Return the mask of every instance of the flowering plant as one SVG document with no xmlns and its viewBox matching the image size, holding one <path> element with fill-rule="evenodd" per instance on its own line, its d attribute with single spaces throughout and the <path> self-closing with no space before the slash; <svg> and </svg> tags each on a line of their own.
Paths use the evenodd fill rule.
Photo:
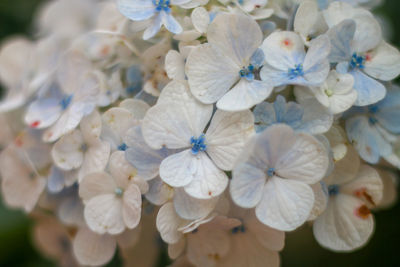
<svg viewBox="0 0 400 267">
<path fill-rule="evenodd" d="M 118 248 L 126 266 L 153 266 L 160 247 L 158 236 L 167 244 L 172 266 L 280 266 L 279 252 L 284 248 L 285 232 L 294 230 L 306 223 L 312 227 L 315 238 L 322 247 L 339 252 L 354 251 L 366 244 L 374 231 L 373 211 L 389 206 L 395 199 L 396 179 L 394 173 L 400 166 L 400 88 L 390 82 L 400 74 L 400 52 L 384 40 L 382 28 L 370 10 L 379 3 L 371 0 L 218 0 L 54 0 L 44 7 L 38 17 L 38 34 L 35 42 L 19 36 L 8 40 L 0 48 L 0 80 L 6 89 L 6 95 L 0 103 L 0 119 L 3 126 L 0 130 L 0 167 L 2 195 L 7 206 L 22 209 L 36 219 L 35 240 L 40 250 L 63 266 L 103 265 L 110 261 Z"/>
</svg>

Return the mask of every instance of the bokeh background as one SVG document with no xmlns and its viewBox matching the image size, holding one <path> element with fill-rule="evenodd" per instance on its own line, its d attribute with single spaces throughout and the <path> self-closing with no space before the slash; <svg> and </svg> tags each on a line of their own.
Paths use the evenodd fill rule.
<svg viewBox="0 0 400 267">
<path fill-rule="evenodd" d="M 281 255 L 283 267 L 328 267 L 332 266 L 351 267 L 391 267 L 400 266 L 400 203 L 397 203 L 393 208 L 375 213 L 376 225 L 375 233 L 367 246 L 360 250 L 352 253 L 333 253 L 320 247 L 313 238 L 311 226 L 306 225 L 297 231 L 286 234 L 286 245 Z M 0 267 L 45 267 L 56 266 L 56 264 L 42 257 L 32 245 L 31 237 L 32 221 L 22 211 L 8 210 L 0 199 Z M 32 36 L 33 28 L 33 18 L 39 6 L 47 0 L 0 0 L 0 42 L 10 36 L 17 34 Z M 384 17 L 391 26 L 389 42 L 400 48 L 400 0 L 386 0 L 382 7 L 375 10 L 375 14 Z M 163 267 L 167 265 L 167 257 L 163 253 L 158 265 Z M 108 266 L 121 266 L 121 262 L 116 256 Z"/>
</svg>

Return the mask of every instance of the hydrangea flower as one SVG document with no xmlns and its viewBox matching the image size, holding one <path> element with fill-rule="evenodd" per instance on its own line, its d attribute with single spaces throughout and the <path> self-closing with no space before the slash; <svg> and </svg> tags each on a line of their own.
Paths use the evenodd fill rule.
<svg viewBox="0 0 400 267">
<path fill-rule="evenodd" d="M 5 203 L 11 207 L 20 208 L 25 210 L 25 212 L 32 212 L 46 186 L 46 171 L 51 162 L 49 155 L 49 146 L 40 142 L 38 136 L 34 133 L 27 131 L 20 133 L 10 145 L 0 153 L 1 188 Z"/>
<path fill-rule="evenodd" d="M 333 70 L 332 70 L 326 80 L 321 86 L 315 87 L 304 88 L 299 87 L 295 88 L 295 94 L 297 99 L 303 99 L 316 98 L 322 106 L 323 105 L 332 114 L 338 114 L 342 113 L 351 108 L 357 99 L 357 92 L 354 88 L 354 80 L 351 74 L 341 74 Z"/>
<path fill-rule="evenodd" d="M 242 208 L 255 208 L 257 218 L 266 225 L 279 230 L 288 231 L 294 230 L 306 221 L 314 204 L 314 195 L 310 185 L 316 183 L 324 177 L 328 167 L 328 156 L 325 148 L 319 141 L 310 135 L 302 133 L 296 134 L 288 125 L 278 124 L 270 127 L 250 140 L 240 158 L 240 162 L 234 167 L 232 181 L 230 185 L 230 190 L 233 201 Z"/>
<path fill-rule="evenodd" d="M 59 139 L 53 146 L 51 153 L 53 160 L 57 167 L 66 171 L 77 170 L 78 180 L 79 182 L 87 173 L 102 171 L 106 166 L 109 158 L 110 150 L 110 144 L 100 139 L 100 136 L 102 125 L 100 114 L 95 110 L 91 115 L 84 118 L 80 125 L 80 129 L 77 129 Z"/>
<path fill-rule="evenodd" d="M 341 73 L 348 73 L 352 75 L 354 79 L 354 87 L 358 93 L 358 97 L 355 105 L 360 106 L 370 105 L 379 101 L 385 97 L 386 91 L 385 86 L 376 80 L 388 81 L 393 79 L 400 74 L 400 54 L 398 50 L 382 40 L 382 35 L 380 26 L 370 12 L 360 8 L 354 8 L 347 4 L 338 2 L 334 2 L 323 13 L 325 19 L 330 29 L 328 33 L 330 37 L 332 45 L 332 50 L 328 60 L 333 63 L 338 63 L 336 69 Z"/>
<path fill-rule="evenodd" d="M 345 158 L 336 163 L 335 169 L 331 176 L 324 180 L 327 187 L 327 193 L 329 196 L 328 205 L 325 211 L 314 221 L 313 228 L 314 235 L 319 244 L 334 251 L 350 251 L 360 247 L 365 244 L 372 234 L 374 227 L 374 220 L 369 209 L 377 205 L 382 197 L 383 186 L 382 182 L 377 172 L 372 168 L 367 165 L 360 165 L 358 155 L 350 150 Z"/>
<path fill-rule="evenodd" d="M 172 201 L 176 212 L 181 218 L 188 220 L 195 220 L 205 217 L 210 214 L 215 207 L 219 199 L 218 196 L 210 199 L 199 199 L 191 197 L 181 188 L 175 189 L 163 182 L 159 176 L 159 169 L 162 161 L 169 156 L 177 152 L 176 150 L 169 150 L 165 148 L 158 150 L 154 150 L 147 145 L 142 135 L 141 128 L 138 126 L 132 128 L 127 132 L 128 148 L 126 151 L 126 158 L 133 166 L 137 166 L 137 176 L 147 181 L 149 185 L 149 190 L 145 195 L 146 199 L 155 205 L 162 205 L 169 201 Z"/>
<path fill-rule="evenodd" d="M 400 123 L 397 118 L 400 118 L 399 100 L 400 102 L 400 88 L 396 86 L 392 89 L 388 91 L 386 97 L 381 101 L 373 105 L 365 107 L 358 107 L 354 108 L 347 113 L 346 128 L 347 136 L 359 153 L 362 159 L 373 164 L 377 163 L 381 157 L 391 157 L 393 153 L 392 145 L 397 141 L 397 137 L 400 133 Z"/>
<path fill-rule="evenodd" d="M 324 82 L 328 75 L 330 69 L 329 62 L 327 58 L 330 52 L 330 45 L 329 38 L 323 35 L 310 42 L 310 46 L 306 54 L 304 44 L 300 36 L 294 32 L 284 31 L 281 32 L 274 32 L 265 39 L 261 47 L 264 53 L 266 63 L 260 72 L 261 80 L 270 82 L 275 86 L 291 84 L 297 85 L 312 86 L 319 85 Z"/>
<path fill-rule="evenodd" d="M 118 0 L 118 7 L 121 13 L 130 19 L 136 21 L 140 21 L 144 20 L 151 19 L 151 21 L 148 26 L 143 35 L 143 39 L 147 40 L 157 34 L 163 24 L 167 30 L 175 34 L 178 34 L 182 32 L 182 27 L 171 14 L 171 5 L 181 6 L 189 3 L 195 1 L 195 0 L 126 0 Z"/>
<path fill-rule="evenodd" d="M 264 59 L 263 53 L 258 49 L 262 40 L 262 34 L 259 26 L 250 18 L 243 15 L 223 14 L 219 14 L 208 27 L 207 36 L 208 43 L 197 47 L 190 53 L 186 63 L 186 73 L 192 94 L 202 103 L 209 104 L 217 102 L 217 107 L 222 110 L 233 111 L 245 110 L 259 103 L 268 97 L 272 91 L 270 83 L 258 80 L 256 76 L 259 68 L 263 65 Z"/>
<path fill-rule="evenodd" d="M 124 152 L 120 151 L 116 151 L 110 156 L 109 168 L 110 174 L 103 172 L 92 172 L 85 176 L 80 184 L 79 193 L 85 204 L 84 214 L 86 222 L 90 229 L 95 232 L 101 234 L 107 233 L 112 234 L 121 234 L 126 228 L 131 229 L 136 228 L 140 221 L 142 200 L 140 196 L 148 190 L 148 184 L 143 180 L 136 177 L 136 169 L 125 160 Z"/>
<path fill-rule="evenodd" d="M 304 101 L 301 105 L 295 102 L 287 102 L 283 96 L 278 95 L 274 103 L 264 102 L 257 105 L 253 111 L 255 118 L 255 126 L 256 132 L 260 132 L 272 125 L 281 123 L 286 124 L 293 128 L 295 131 L 304 132 L 311 134 L 320 134 L 328 131 L 331 126 L 334 118 L 325 110 L 323 106 L 318 104 L 314 99 Z"/>
<path fill-rule="evenodd" d="M 222 170 L 232 170 L 234 162 L 246 142 L 247 138 L 251 136 L 254 130 L 253 124 L 254 120 L 252 113 L 248 111 L 233 113 L 217 110 L 212 117 L 213 107 L 199 102 L 191 95 L 186 82 L 173 81 L 164 88 L 156 106 L 152 107 L 147 113 L 143 121 L 142 128 L 143 136 L 147 144 L 154 149 L 160 149 L 165 146 L 170 149 L 182 149 L 182 151 L 169 156 L 161 162 L 160 171 L 160 178 L 172 187 L 183 187 L 186 192 L 194 198 L 207 199 L 220 195 L 225 189 L 228 183 L 227 175 Z M 204 130 L 211 118 L 213 117 L 206 133 Z"/>
<path fill-rule="evenodd" d="M 56 87 L 51 87 L 49 93 L 44 95 L 33 102 L 29 106 L 25 117 L 25 121 L 31 128 L 42 129 L 49 127 L 45 132 L 42 139 L 47 142 L 51 142 L 55 141 L 65 134 L 69 133 L 78 126 L 83 117 L 92 113 L 96 105 L 99 86 L 97 78 L 90 72 L 90 67 L 87 61 L 76 51 L 72 51 L 71 53 L 67 54 L 65 60 L 58 71 L 58 82 L 61 87 L 61 91 Z"/>
</svg>

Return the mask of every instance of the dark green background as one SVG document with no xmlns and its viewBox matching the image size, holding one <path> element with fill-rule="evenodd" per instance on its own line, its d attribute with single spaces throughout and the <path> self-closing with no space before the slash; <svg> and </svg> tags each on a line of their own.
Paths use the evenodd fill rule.
<svg viewBox="0 0 400 267">
<path fill-rule="evenodd" d="M 399 253 L 400 245 L 400 205 L 398 204 L 393 208 L 387 211 L 382 211 L 376 214 L 376 232 L 367 246 L 359 251 L 348 254 L 333 253 L 318 246 L 312 235 L 311 227 L 305 226 L 295 232 L 287 234 L 285 250 L 281 253 L 282 261 L 282 266 L 300 266 L 304 267 L 315 266 L 327 267 L 332 266 L 342 266 L 363 267 L 377 266 L 381 267 L 400 266 Z M 26 267 L 53 266 L 56 265 L 41 257 L 32 246 L 30 238 L 32 223 L 23 212 L 7 210 L 0 201 L 0 266 L 22 266 Z M 0 0 L 0 40 L 13 34 L 20 33 L 31 36 L 32 30 L 32 17 L 37 7 L 44 0 Z M 386 16 L 393 26 L 393 42 L 398 48 L 400 44 L 400 0 L 386 0 L 385 4 L 376 13 Z M 119 261 L 115 258 L 109 266 L 120 266 Z M 166 262 L 159 265 L 165 266 Z"/>
</svg>

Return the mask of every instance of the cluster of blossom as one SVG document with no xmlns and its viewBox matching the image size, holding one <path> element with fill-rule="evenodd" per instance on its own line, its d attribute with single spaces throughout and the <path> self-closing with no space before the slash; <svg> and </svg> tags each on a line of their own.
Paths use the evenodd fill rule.
<svg viewBox="0 0 400 267">
<path fill-rule="evenodd" d="M 334 1 L 310 0 L 54 0 L 46 5 L 38 15 L 35 42 L 18 36 L 3 43 L 0 53 L 0 79 L 6 91 L 0 106 L 0 142 L 1 146 L 0 165 L 2 198 L 9 207 L 25 209 L 37 222 L 34 231 L 35 243 L 47 256 L 66 266 L 107 264 L 118 250 L 126 266 L 154 266 L 165 241 L 173 266 L 227 267 L 260 266 L 280 266 L 279 252 L 284 246 L 285 231 L 292 231 L 305 224 L 311 226 L 316 240 L 321 246 L 334 251 L 352 251 L 366 244 L 374 230 L 373 210 L 389 207 L 396 199 L 396 171 L 400 166 L 400 88 L 389 83 L 400 74 L 400 52 L 384 40 L 381 25 L 370 11 L 379 1 L 359 0 Z"/>
</svg>

